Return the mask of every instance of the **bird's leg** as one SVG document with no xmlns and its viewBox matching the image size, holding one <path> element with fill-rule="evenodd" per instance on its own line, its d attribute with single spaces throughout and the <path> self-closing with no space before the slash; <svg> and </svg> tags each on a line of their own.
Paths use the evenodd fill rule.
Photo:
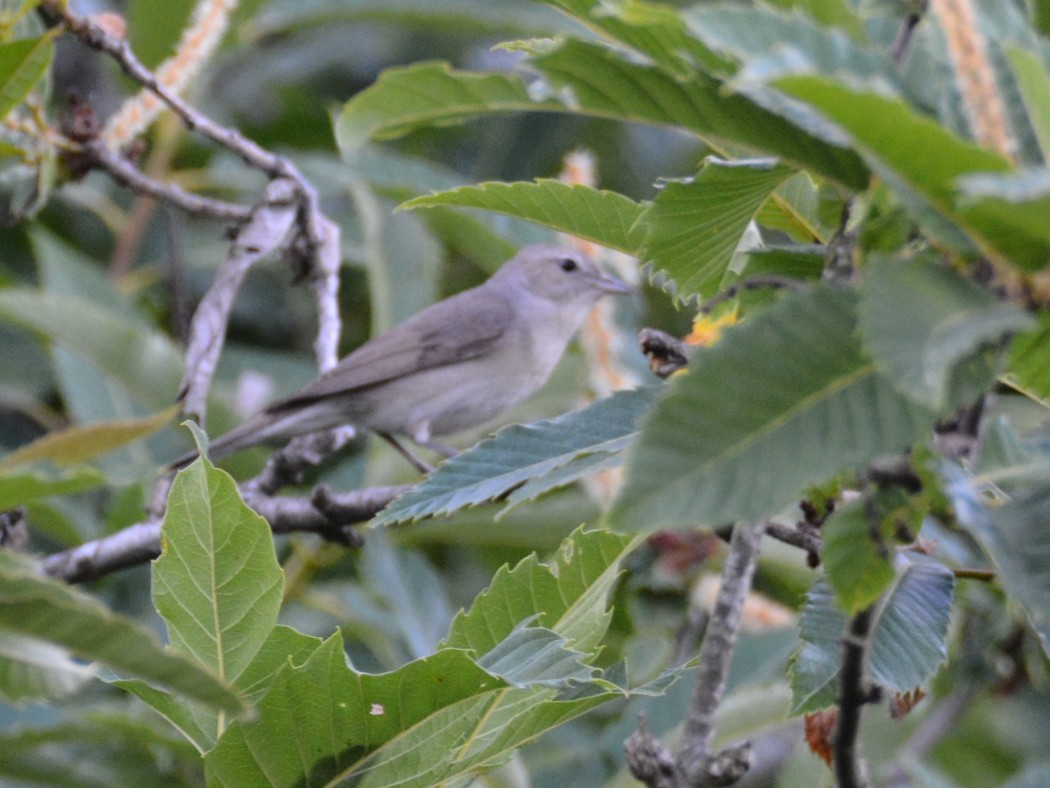
<svg viewBox="0 0 1050 788">
<path fill-rule="evenodd" d="M 416 457 L 395 438 L 392 434 L 385 432 L 378 432 L 377 434 L 386 441 L 413 466 L 416 470 L 425 475 L 431 473 L 434 469 L 433 467 Z"/>
</svg>

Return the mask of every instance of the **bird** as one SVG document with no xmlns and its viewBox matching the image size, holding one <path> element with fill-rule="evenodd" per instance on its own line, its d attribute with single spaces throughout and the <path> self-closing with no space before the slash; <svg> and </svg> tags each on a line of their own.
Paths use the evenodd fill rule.
<svg viewBox="0 0 1050 788">
<path fill-rule="evenodd" d="M 252 446 L 273 443 L 349 424 L 375 432 L 388 441 L 423 473 L 431 469 L 398 443 L 399 436 L 448 456 L 455 454 L 433 439 L 485 424 L 523 401 L 546 382 L 575 333 L 600 297 L 633 292 L 627 284 L 603 272 L 588 255 L 564 245 L 536 245 L 523 248 L 483 283 L 433 304 L 392 329 L 365 342 L 313 382 L 269 406 L 238 427 L 211 442 L 208 453 L 213 460 Z M 194 451 L 170 463 L 173 468 L 183 467 L 198 456 Z"/>
</svg>

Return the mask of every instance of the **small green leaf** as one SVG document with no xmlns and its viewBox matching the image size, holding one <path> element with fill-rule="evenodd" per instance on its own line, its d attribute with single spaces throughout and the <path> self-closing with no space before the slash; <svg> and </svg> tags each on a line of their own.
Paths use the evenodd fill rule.
<svg viewBox="0 0 1050 788">
<path fill-rule="evenodd" d="M 15 107 L 22 103 L 36 85 L 48 71 L 53 54 L 52 36 L 46 35 L 35 39 L 21 39 L 0 44 L 0 118 L 6 117 Z"/>
<path fill-rule="evenodd" d="M 493 182 L 458 188 L 412 199 L 402 204 L 399 209 L 440 206 L 452 206 L 483 209 L 522 219 L 631 254 L 637 253 L 645 233 L 644 226 L 636 225 L 644 206 L 614 192 L 597 190 L 579 185 L 569 185 L 556 180 L 542 179 L 532 183 L 508 183 Z"/>
<path fill-rule="evenodd" d="M 695 294 L 707 297 L 717 291 L 745 230 L 759 208 L 779 184 L 792 174 L 792 170 L 769 161 L 724 162 L 709 158 L 698 175 L 687 182 L 668 182 L 641 216 L 640 223 L 647 230 L 641 256 L 658 270 L 666 273 L 677 285 L 676 295 L 683 299 Z"/>
<path fill-rule="evenodd" d="M 859 499 L 836 509 L 822 528 L 824 546 L 821 557 L 827 573 L 827 579 L 834 591 L 838 606 L 849 614 L 854 614 L 874 602 L 893 580 L 892 545 L 887 543 L 877 523 L 871 523 L 865 499 Z"/>
<path fill-rule="evenodd" d="M 61 471 L 42 467 L 30 468 L 19 467 L 0 470 L 0 511 L 26 504 L 38 499 L 56 495 L 65 495 L 105 485 L 107 477 L 95 468 L 83 467 Z"/>
<path fill-rule="evenodd" d="M 1031 328 L 1032 319 L 1016 306 L 998 299 L 974 283 L 941 264 L 922 257 L 911 260 L 873 260 L 867 265 L 860 308 L 860 327 L 865 344 L 878 367 L 899 390 L 917 402 L 941 413 L 958 404 L 950 402 L 950 383 L 957 367 L 981 349 L 995 346 L 1005 333 Z"/>
</svg>

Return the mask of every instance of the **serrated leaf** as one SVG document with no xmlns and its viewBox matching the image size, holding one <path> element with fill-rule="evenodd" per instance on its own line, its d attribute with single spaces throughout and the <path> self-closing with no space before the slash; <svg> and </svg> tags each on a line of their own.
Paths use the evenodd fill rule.
<svg viewBox="0 0 1050 788">
<path fill-rule="evenodd" d="M 860 307 L 860 326 L 863 339 L 877 366 L 899 390 L 917 402 L 942 413 L 949 405 L 949 387 L 956 367 L 980 349 L 995 345 L 1005 333 L 1031 328 L 1032 319 L 1013 304 L 1002 301 L 947 267 L 925 258 L 910 260 L 875 259 L 867 265 Z"/>
<path fill-rule="evenodd" d="M 356 95 L 343 109 L 336 121 L 336 138 L 342 150 L 353 151 L 370 140 L 395 138 L 421 126 L 457 122 L 488 114 L 529 111 L 568 112 L 682 128 L 705 139 L 742 144 L 750 149 L 774 154 L 854 188 L 863 188 L 868 175 L 856 155 L 821 141 L 741 96 L 726 95 L 719 80 L 701 74 L 686 82 L 663 70 L 633 62 L 610 50 L 573 39 L 531 60 L 551 81 L 549 96 L 533 96 L 521 78 L 515 75 L 477 74 L 452 70 L 446 63 L 427 63 L 385 71 L 374 85 Z"/>
<path fill-rule="evenodd" d="M 230 711 L 240 711 L 241 703 L 237 695 L 211 673 L 182 656 L 159 645 L 152 634 L 134 622 L 116 615 L 96 600 L 64 584 L 42 576 L 36 566 L 0 551 L 0 628 L 21 636 L 35 638 L 67 649 L 82 659 L 97 661 L 123 674 L 137 677 L 170 690 L 185 698 Z"/>
<path fill-rule="evenodd" d="M 620 561 L 637 541 L 606 531 L 585 531 L 578 529 L 563 544 L 552 562 L 544 564 L 531 555 L 512 569 L 504 567 L 497 572 L 488 589 L 479 594 L 468 611 L 461 611 L 453 621 L 448 638 L 442 643 L 443 647 L 469 649 L 478 654 L 488 653 L 512 633 L 519 622 L 530 620 L 566 639 L 572 648 L 586 652 L 595 648 L 607 625 L 606 611 L 608 594 L 619 572 Z"/>
<path fill-rule="evenodd" d="M 853 147 L 894 191 L 900 200 L 922 218 L 930 230 L 952 245 L 964 247 L 968 243 L 994 259 L 1029 269 L 1041 268 L 1050 258 L 1050 243 L 1042 235 L 1026 231 L 1026 225 L 1004 225 L 1002 211 L 985 202 L 959 199 L 956 186 L 964 176 L 980 173 L 1006 173 L 1011 165 L 1002 157 L 955 136 L 934 121 L 917 113 L 900 98 L 885 96 L 870 88 L 850 87 L 826 76 L 788 76 L 775 79 L 773 84 L 779 89 L 814 106 L 850 135 Z"/>
<path fill-rule="evenodd" d="M 892 692 L 907 692 L 928 682 L 947 656 L 946 637 L 954 590 L 954 577 L 949 569 L 931 562 L 914 563 L 903 562 L 892 585 L 879 603 L 872 618 L 868 646 L 868 664 L 871 681 Z M 809 592 L 800 623 L 802 644 L 793 661 L 790 673 L 793 698 L 791 714 L 814 711 L 834 704 L 837 700 L 842 638 L 848 622 L 847 616 L 835 606 L 831 587 L 821 579 Z"/>
<path fill-rule="evenodd" d="M 1037 316 L 1038 325 L 1036 329 L 1017 336 L 1012 343 L 1008 356 L 1004 381 L 1033 399 L 1040 402 L 1046 407 L 1050 407 L 1050 314 L 1043 312 Z"/>
<path fill-rule="evenodd" d="M 698 175 L 687 182 L 668 182 L 641 216 L 640 223 L 647 230 L 640 256 L 670 277 L 677 284 L 676 295 L 683 299 L 695 294 L 707 297 L 717 291 L 744 232 L 759 208 L 778 185 L 792 174 L 792 170 L 769 161 L 724 162 L 709 158 Z"/>
<path fill-rule="evenodd" d="M 701 44 L 697 39 L 687 35 L 684 24 L 676 9 L 652 3 L 622 3 L 612 6 L 599 0 L 544 0 L 547 4 L 555 6 L 587 26 L 600 32 L 603 36 L 631 49 L 680 78 L 691 76 L 698 66 L 704 71 L 722 71 L 729 65 Z"/>
<path fill-rule="evenodd" d="M 795 501 L 804 490 L 848 469 L 858 468 L 880 455 L 901 450 L 933 426 L 934 414 L 898 395 L 864 354 L 856 337 L 856 293 L 817 286 L 806 293 L 792 294 L 727 332 L 716 344 L 697 353 L 687 373 L 674 379 L 646 422 L 628 462 L 627 480 L 610 516 L 613 523 L 624 530 L 648 532 L 666 527 L 683 528 L 767 517 Z"/>
<path fill-rule="evenodd" d="M 859 499 L 835 509 L 822 528 L 824 542 L 821 558 L 827 574 L 827 581 L 834 591 L 838 606 L 849 614 L 854 614 L 874 602 L 891 583 L 895 575 L 888 545 L 877 545 L 873 537 L 878 533 L 877 526 L 873 525 L 868 516 L 865 499 Z"/>
<path fill-rule="evenodd" d="M 395 500 L 371 522 L 379 527 L 441 514 L 449 514 L 461 508 L 477 505 L 497 497 L 516 485 L 547 473 L 583 455 L 600 453 L 607 454 L 622 451 L 635 434 L 635 421 L 650 406 L 655 396 L 655 389 L 647 388 L 634 391 L 620 392 L 575 412 L 529 425 L 515 425 L 501 429 L 497 434 L 444 463 L 421 483 Z"/>
<path fill-rule="evenodd" d="M 1050 655 L 1050 575 L 1045 571 L 1046 556 L 1050 550 L 1050 531 L 1046 526 L 1047 513 L 1050 509 L 1050 485 L 1043 483 L 1034 485 L 1016 495 L 1009 502 L 990 510 L 978 492 L 974 483 L 961 468 L 946 465 L 941 469 L 946 481 L 946 488 L 959 521 L 973 534 L 987 552 L 998 569 L 997 578 L 1013 600 L 1019 604 L 1038 635 L 1044 651 Z"/>
<path fill-rule="evenodd" d="M 559 724 L 609 700 L 624 697 L 625 691 L 592 674 L 582 660 L 593 660 L 596 641 L 589 633 L 598 625 L 602 632 L 608 616 L 606 598 L 625 547 L 625 538 L 601 531 L 568 539 L 557 560 L 557 590 L 561 612 L 553 613 L 555 639 L 544 633 L 537 643 L 526 625 L 519 642 L 513 630 L 523 619 L 512 623 L 496 661 L 527 686 L 515 687 L 480 667 L 475 660 L 482 642 L 494 647 L 505 638 L 480 635 L 462 648 L 447 647 L 387 674 L 362 674 L 347 666 L 340 637 L 333 636 L 301 666 L 290 665 L 283 669 L 258 707 L 258 721 L 233 723 L 205 759 L 209 782 L 220 786 L 261 782 L 272 785 L 350 783 L 361 786 L 460 784 L 507 761 L 515 749 Z M 579 655 L 566 662 L 548 663 L 540 659 L 548 644 L 569 642 Z M 523 602 L 529 609 L 526 618 L 538 621 L 546 594 L 533 599 L 505 598 L 501 604 Z M 561 685 L 571 673 L 583 684 L 568 697 L 547 684 Z M 498 589 L 495 583 L 488 593 L 503 597 L 509 587 Z M 518 658 L 505 661 L 518 648 Z"/>
<path fill-rule="evenodd" d="M 530 61 L 549 79 L 555 95 L 569 94 L 572 107 L 581 113 L 680 128 L 696 134 L 717 152 L 726 154 L 718 145 L 740 145 L 751 151 L 782 157 L 785 164 L 810 170 L 852 188 L 863 188 L 867 180 L 866 170 L 854 153 L 821 140 L 741 95 L 728 94 L 721 80 L 700 73 L 687 80 L 678 79 L 662 69 L 642 65 L 605 48 L 570 39 L 556 49 L 534 57 Z"/>
<path fill-rule="evenodd" d="M 593 189 L 580 185 L 569 185 L 556 180 L 542 179 L 532 183 L 512 183 L 488 182 L 414 198 L 402 204 L 400 209 L 440 206 L 452 206 L 483 209 L 522 219 L 631 254 L 638 251 L 645 233 L 644 227 L 636 224 L 645 207 L 618 193 Z"/>
<path fill-rule="evenodd" d="M 148 436 L 171 423 L 178 413 L 178 406 L 171 407 L 141 419 L 127 419 L 68 428 L 50 433 L 24 446 L 0 459 L 0 471 L 19 465 L 41 461 L 49 461 L 60 467 L 86 462 L 130 443 Z"/>
<path fill-rule="evenodd" d="M 26 98 L 31 91 L 47 72 L 53 55 L 52 36 L 47 35 L 34 39 L 21 39 L 0 44 L 0 118 L 5 117 Z"/>
<path fill-rule="evenodd" d="M 535 685 L 564 689 L 574 683 L 588 681 L 594 677 L 596 669 L 584 663 L 588 656 L 569 648 L 564 638 L 545 628 L 520 625 L 492 649 L 478 659 L 478 666 L 514 686 L 523 687 Z"/>
</svg>

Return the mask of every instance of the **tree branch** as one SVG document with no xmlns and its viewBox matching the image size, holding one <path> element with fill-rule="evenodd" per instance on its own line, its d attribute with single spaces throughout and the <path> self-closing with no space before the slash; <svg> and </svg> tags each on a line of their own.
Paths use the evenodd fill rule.
<svg viewBox="0 0 1050 788">
<path fill-rule="evenodd" d="M 863 788 L 869 784 L 865 766 L 860 752 L 858 740 L 862 707 L 873 700 L 873 692 L 866 684 L 866 654 L 873 609 L 869 607 L 853 616 L 843 640 L 842 665 L 840 670 L 839 713 L 832 741 L 834 756 L 834 769 L 838 788 Z"/>
<path fill-rule="evenodd" d="M 359 536 L 351 531 L 350 525 L 367 521 L 409 487 L 405 485 L 370 488 L 335 494 L 323 486 L 316 488 L 309 497 L 269 496 L 253 493 L 245 495 L 245 502 L 267 520 L 276 535 L 297 531 L 316 533 L 324 538 L 344 545 L 353 546 L 360 544 Z M 161 519 L 157 518 L 130 526 L 116 533 L 43 558 L 40 565 L 45 574 L 72 583 L 88 581 L 125 568 L 152 560 L 160 555 Z"/>
</svg>

